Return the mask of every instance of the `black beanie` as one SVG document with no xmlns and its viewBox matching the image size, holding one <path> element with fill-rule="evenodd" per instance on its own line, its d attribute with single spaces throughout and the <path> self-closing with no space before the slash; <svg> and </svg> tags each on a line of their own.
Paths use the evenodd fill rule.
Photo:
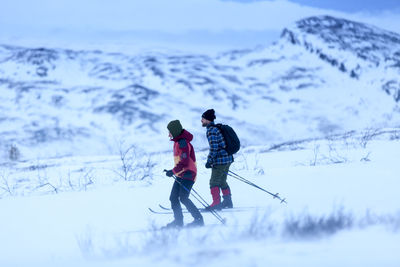
<svg viewBox="0 0 400 267">
<path fill-rule="evenodd" d="M 214 109 L 210 109 L 206 111 L 202 114 L 202 117 L 209 121 L 214 121 L 214 119 L 216 119 L 215 113 Z"/>
<path fill-rule="evenodd" d="M 183 130 L 183 128 L 179 120 L 172 120 L 167 126 L 167 128 L 173 137 L 174 138 L 175 138 L 181 134 Z"/>
</svg>

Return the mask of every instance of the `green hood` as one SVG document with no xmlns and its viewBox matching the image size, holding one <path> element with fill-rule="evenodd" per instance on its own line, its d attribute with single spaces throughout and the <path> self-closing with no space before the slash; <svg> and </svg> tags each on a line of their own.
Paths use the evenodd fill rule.
<svg viewBox="0 0 400 267">
<path fill-rule="evenodd" d="M 175 138 L 181 134 L 183 130 L 183 128 L 179 120 L 174 120 L 170 122 L 169 122 L 167 126 L 167 128 L 173 137 L 174 138 Z"/>
</svg>

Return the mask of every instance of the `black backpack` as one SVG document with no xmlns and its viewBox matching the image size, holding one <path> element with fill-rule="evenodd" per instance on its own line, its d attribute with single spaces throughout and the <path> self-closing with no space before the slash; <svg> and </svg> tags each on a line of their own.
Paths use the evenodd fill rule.
<svg viewBox="0 0 400 267">
<path fill-rule="evenodd" d="M 230 126 L 222 124 L 215 124 L 215 126 L 219 129 L 223 136 L 226 146 L 225 150 L 226 150 L 229 155 L 232 155 L 239 151 L 240 147 L 240 141 L 237 135 L 233 129 Z"/>
</svg>

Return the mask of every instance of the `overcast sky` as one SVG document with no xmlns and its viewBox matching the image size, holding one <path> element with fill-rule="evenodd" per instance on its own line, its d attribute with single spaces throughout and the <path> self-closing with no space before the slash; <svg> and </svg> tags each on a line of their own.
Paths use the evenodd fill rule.
<svg viewBox="0 0 400 267">
<path fill-rule="evenodd" d="M 325 9 L 329 9 L 338 10 L 346 12 L 359 12 L 361 11 L 366 12 L 375 13 L 387 10 L 399 9 L 400 5 L 400 0 L 346 0 L 348 1 L 340 0 L 291 0 L 291 2 L 309 6 L 317 7 Z M 245 3 L 251 3 L 255 2 L 264 1 L 266 0 L 221 0 L 223 1 L 227 1 Z"/>
<path fill-rule="evenodd" d="M 167 43 L 207 45 L 216 45 L 222 47 L 243 47 L 264 44 L 277 39 L 281 30 L 295 21 L 308 16 L 328 14 L 373 24 L 379 27 L 400 33 L 400 0 L 335 0 L 228 0 L 33 0 L 0 0 L 0 43 L 22 43 L 26 40 L 36 40 L 38 44 L 43 43 L 83 43 L 91 41 L 102 42 L 129 42 L 152 41 L 156 43 Z"/>
</svg>

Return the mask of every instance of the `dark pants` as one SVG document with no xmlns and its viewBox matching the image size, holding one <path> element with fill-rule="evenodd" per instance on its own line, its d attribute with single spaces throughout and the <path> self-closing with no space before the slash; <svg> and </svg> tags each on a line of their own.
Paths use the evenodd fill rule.
<svg viewBox="0 0 400 267">
<path fill-rule="evenodd" d="M 194 219 L 198 219 L 202 217 L 202 216 L 197 208 L 189 198 L 190 192 L 194 182 L 190 180 L 177 177 L 175 181 L 171 190 L 170 199 L 171 203 L 171 207 L 174 213 L 175 220 L 179 221 L 183 221 L 183 216 L 182 209 L 180 203 L 184 204 L 188 211 L 190 212 Z"/>
<path fill-rule="evenodd" d="M 212 168 L 212 171 L 210 181 L 210 188 L 217 186 L 223 189 L 226 188 L 230 187 L 229 186 L 227 182 L 227 174 L 229 170 L 231 163 L 227 163 L 229 164 L 218 165 L 214 165 Z"/>
</svg>

